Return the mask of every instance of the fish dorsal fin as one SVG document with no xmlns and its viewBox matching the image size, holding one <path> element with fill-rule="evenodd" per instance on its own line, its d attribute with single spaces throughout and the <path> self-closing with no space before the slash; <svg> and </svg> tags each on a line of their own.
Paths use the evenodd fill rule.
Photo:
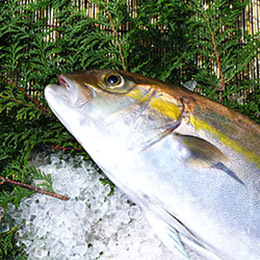
<svg viewBox="0 0 260 260">
<path fill-rule="evenodd" d="M 182 158 L 186 162 L 195 166 L 203 168 L 209 168 L 209 167 L 220 170 L 226 173 L 238 182 L 243 185 L 245 185 L 243 181 L 241 181 L 233 171 L 226 167 L 225 162 L 228 162 L 229 160 L 216 146 L 205 140 L 201 138 L 194 136 L 188 135 L 184 135 L 177 133 L 173 134 L 178 137 L 181 142 L 181 148 L 185 152 L 182 152 Z"/>
<path fill-rule="evenodd" d="M 178 134 L 179 133 L 175 133 L 175 137 L 176 135 L 184 146 L 184 147 L 186 151 L 183 156 L 186 161 L 200 167 L 211 167 L 216 164 L 221 162 L 222 163 L 227 162 L 228 158 L 214 145 L 207 141 L 201 138 L 195 136 Z"/>
</svg>

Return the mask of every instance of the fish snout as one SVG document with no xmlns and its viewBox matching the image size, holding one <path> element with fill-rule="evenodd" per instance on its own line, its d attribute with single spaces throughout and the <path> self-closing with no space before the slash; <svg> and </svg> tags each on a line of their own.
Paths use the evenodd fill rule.
<svg viewBox="0 0 260 260">
<path fill-rule="evenodd" d="M 63 74 L 62 73 L 59 77 L 59 80 L 60 86 L 65 87 L 67 91 L 67 95 L 65 96 L 69 97 L 70 101 L 75 107 L 80 108 L 92 99 L 94 95 L 93 90 L 86 85 L 86 84 L 74 81 L 75 80 L 72 80 L 67 76 Z"/>
</svg>

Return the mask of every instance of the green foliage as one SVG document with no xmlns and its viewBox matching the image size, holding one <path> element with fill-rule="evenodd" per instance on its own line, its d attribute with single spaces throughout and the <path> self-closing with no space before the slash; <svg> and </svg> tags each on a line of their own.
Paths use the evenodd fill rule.
<svg viewBox="0 0 260 260">
<path fill-rule="evenodd" d="M 131 12 L 131 7 L 126 5 L 126 1 L 113 1 L 92 0 L 100 10 L 90 19 L 86 9 L 81 9 L 71 0 L 50 1 L 46 0 L 24 4 L 18 0 L 2 1 L 0 12 L 0 136 L 1 147 L 0 158 L 0 176 L 30 184 L 35 180 L 45 180 L 42 185 L 47 189 L 52 190 L 50 176 L 39 171 L 30 164 L 33 154 L 54 147 L 61 147 L 66 150 L 86 156 L 80 146 L 51 113 L 43 96 L 44 87 L 50 83 L 56 83 L 58 74 L 93 68 L 103 68 L 124 69 L 165 80 L 175 84 L 182 84 L 190 80 L 197 80 L 200 92 L 218 101 L 220 96 L 223 103 L 249 116 L 259 122 L 260 104 L 259 79 L 249 80 L 247 75 L 248 65 L 259 52 L 260 43 L 259 34 L 251 35 L 237 27 L 237 19 L 248 3 L 247 1 L 233 0 L 232 9 L 226 0 L 207 1 L 195 0 L 190 1 L 176 0 L 153 0 L 141 1 L 135 12 Z M 0 186 L 0 207 L 5 209 L 7 215 L 9 202 L 19 208 L 20 199 L 32 193 L 24 189 L 5 184 Z M 8 232 L 0 233 L 1 250 L 0 258 L 4 260 L 7 254 L 14 260 L 20 251 L 15 244 L 15 233 L 17 228 L 11 225 Z M 39 15 L 47 10 L 52 10 L 55 22 L 51 25 L 47 16 Z M 199 57 L 201 61 L 200 67 L 196 62 Z M 243 99 L 238 95 L 243 90 Z M 214 70 L 215 65 L 220 69 Z"/>
<path fill-rule="evenodd" d="M 150 0 L 141 2 L 137 10 L 137 17 L 131 20 L 132 27 L 128 34 L 126 46 L 128 63 L 132 71 L 164 80 L 166 80 L 175 84 L 180 84 L 190 79 L 190 76 L 196 73 L 198 69 L 194 64 L 193 53 L 190 49 L 189 43 L 187 40 L 188 29 L 186 23 L 186 21 L 190 15 L 191 11 L 186 6 L 182 0 L 172 1 L 163 1 L 159 0 L 155 1 Z"/>
<path fill-rule="evenodd" d="M 104 186 L 109 185 L 110 189 L 110 192 L 106 195 L 108 196 L 112 196 L 114 194 L 114 190 L 115 186 L 114 185 L 110 180 L 106 178 L 102 178 L 101 180 L 100 178 L 100 181 Z"/>
<path fill-rule="evenodd" d="M 231 95 L 242 90 L 251 90 L 258 89 L 259 85 L 259 79 L 249 81 L 247 75 L 248 65 L 259 53 L 260 41 L 259 34 L 252 35 L 238 27 L 237 23 L 239 18 L 249 1 L 232 1 L 233 8 L 230 8 L 230 4 L 226 0 L 206 1 L 206 4 L 199 0 L 188 1 L 188 8 L 194 11 L 187 21 L 192 49 L 195 50 L 196 56 L 202 58 L 201 68 L 195 76 L 194 74 L 194 79 L 198 81 L 199 86 L 208 97 L 218 100 L 219 96 L 218 90 L 221 91 L 226 105 L 229 103 Z M 253 109 L 251 116 L 257 111 Z M 239 106 L 232 106 L 234 107 L 239 108 Z M 213 69 L 217 66 L 217 70 Z M 245 105 L 247 106 L 248 99 Z"/>
<path fill-rule="evenodd" d="M 26 260 L 26 256 L 21 255 L 21 253 L 24 247 L 24 245 L 20 244 L 21 245 L 14 244 L 16 243 L 16 239 L 15 237 L 19 227 L 18 226 L 14 226 L 14 227 L 5 232 L 0 233 L 0 257 L 2 260 L 6 260 L 13 259 Z"/>
</svg>

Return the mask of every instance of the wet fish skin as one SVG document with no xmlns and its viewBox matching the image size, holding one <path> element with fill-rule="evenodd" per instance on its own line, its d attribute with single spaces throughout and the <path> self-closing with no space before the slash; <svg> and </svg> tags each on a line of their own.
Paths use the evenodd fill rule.
<svg viewBox="0 0 260 260">
<path fill-rule="evenodd" d="M 208 259 L 260 259 L 260 126 L 244 116 L 206 98 L 180 87 L 166 84 L 160 81 L 128 72 L 108 70 L 94 70 L 81 73 L 60 75 L 60 85 L 48 85 L 45 90 L 46 99 L 54 113 L 82 145 L 93 159 L 112 181 L 136 203 L 141 206 L 149 221 L 165 244 L 180 255 L 184 259 L 190 259 L 185 246 L 191 248 Z"/>
</svg>

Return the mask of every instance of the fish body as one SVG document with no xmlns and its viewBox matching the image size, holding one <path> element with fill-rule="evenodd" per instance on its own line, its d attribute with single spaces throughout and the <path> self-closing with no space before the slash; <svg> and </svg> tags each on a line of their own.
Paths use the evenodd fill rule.
<svg viewBox="0 0 260 260">
<path fill-rule="evenodd" d="M 260 126 L 237 112 L 181 87 L 166 84 L 160 81 L 128 72 L 108 70 L 93 70 L 82 73 L 66 74 L 59 76 L 60 85 L 48 85 L 45 90 L 45 95 L 51 109 L 110 179 L 137 204 L 142 208 L 148 220 L 164 243 L 184 259 L 190 259 L 186 249 L 190 248 L 207 259 L 251 260 L 260 259 Z"/>
</svg>

